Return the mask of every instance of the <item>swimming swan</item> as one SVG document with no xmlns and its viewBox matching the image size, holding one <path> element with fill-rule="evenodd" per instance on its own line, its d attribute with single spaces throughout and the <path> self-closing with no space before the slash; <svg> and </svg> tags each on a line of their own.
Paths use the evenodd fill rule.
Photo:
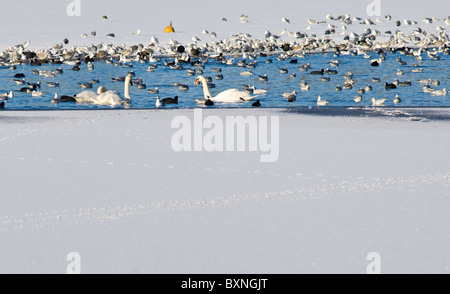
<svg viewBox="0 0 450 294">
<path fill-rule="evenodd" d="M 121 97 L 117 92 L 118 91 L 108 91 L 103 93 L 99 95 L 95 98 L 93 103 L 99 105 L 104 105 L 117 106 L 125 104 L 131 100 L 130 93 L 130 85 L 132 76 L 129 73 L 125 79 L 124 94 L 124 98 Z"/>
<path fill-rule="evenodd" d="M 78 94 L 74 97 L 77 103 L 94 103 L 96 98 L 103 93 L 107 92 L 107 90 L 105 87 L 101 86 L 100 86 L 97 91 L 98 92 L 88 91 L 84 91 Z"/>
<path fill-rule="evenodd" d="M 216 96 L 214 97 L 212 96 L 208 87 L 208 84 L 206 80 L 203 76 L 199 76 L 195 81 L 195 85 L 202 83 L 203 87 L 205 100 L 209 99 L 214 102 L 235 102 L 250 101 L 256 98 L 258 96 L 252 96 L 249 94 L 243 91 L 239 91 L 238 89 L 230 89 L 220 93 Z"/>
</svg>

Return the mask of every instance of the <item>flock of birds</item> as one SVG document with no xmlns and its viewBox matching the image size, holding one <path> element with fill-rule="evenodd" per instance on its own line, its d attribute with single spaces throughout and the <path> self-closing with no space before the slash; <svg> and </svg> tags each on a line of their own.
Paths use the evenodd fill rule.
<svg viewBox="0 0 450 294">
<path fill-rule="evenodd" d="M 367 66 L 376 67 L 382 66 L 391 53 L 400 53 L 421 62 L 424 57 L 439 61 L 441 54 L 450 55 L 450 44 L 445 25 L 450 26 L 450 17 L 442 20 L 433 17 L 422 19 L 425 24 L 440 23 L 432 34 L 420 28 L 417 21 L 406 20 L 393 22 L 390 14 L 374 20 L 342 15 L 335 17 L 329 14 L 324 21 L 308 20 L 309 25 L 304 31 L 292 32 L 285 29 L 278 34 L 265 31 L 263 40 L 244 33 L 235 34 L 226 39 L 200 43 L 199 37 L 193 37 L 191 43 L 183 44 L 172 39 L 165 45 L 161 45 L 156 37 L 152 37 L 148 45 L 139 44 L 128 47 L 124 45 L 102 44 L 68 48 L 69 39 L 49 49 L 28 50 L 30 42 L 10 47 L 0 53 L 0 68 L 9 68 L 16 71 L 18 65 L 29 65 L 35 67 L 50 64 L 59 65 L 64 64 L 72 66 L 73 71 L 85 70 L 82 64 L 86 63 L 86 70 L 94 70 L 96 62 L 102 62 L 126 68 L 132 67 L 134 62 L 149 63 L 147 72 L 154 72 L 162 62 L 169 69 L 186 71 L 188 76 L 196 76 L 193 84 L 203 86 L 204 99 L 195 99 L 196 103 L 211 106 L 218 102 L 224 103 L 253 102 L 252 106 L 261 107 L 260 96 L 267 95 L 269 89 L 257 89 L 251 85 L 244 85 L 243 91 L 233 88 L 212 96 L 210 89 L 215 87 L 211 77 L 203 76 L 205 67 L 211 60 L 221 63 L 225 66 L 237 66 L 247 69 L 239 74 L 243 76 L 252 76 L 258 64 L 258 58 L 275 56 L 277 60 L 293 63 L 311 53 L 333 53 L 334 59 L 329 61 L 330 67 L 339 67 L 341 55 L 361 55 L 370 60 Z M 83 91 L 75 95 L 55 95 L 51 103 L 70 102 L 129 107 L 131 103 L 130 86 L 136 86 L 141 89 L 147 89 L 150 94 L 159 94 L 159 88 L 148 89 L 141 79 L 136 78 L 131 70 L 126 76 L 111 79 L 117 82 L 124 82 L 124 91 L 123 95 L 115 91 L 109 91 L 102 85 L 95 91 L 88 90 L 100 82 L 97 78 L 89 82 L 79 82 L 78 85 Z M 14 82 L 22 87 L 18 90 L 10 90 L 0 95 L 0 109 L 5 108 L 5 103 L 14 98 L 14 91 L 25 92 L 35 97 L 41 97 L 46 93 L 41 91 L 42 82 L 27 83 L 25 74 L 19 73 L 14 76 Z M 447 88 L 439 89 L 440 81 L 429 78 L 416 81 L 423 84 L 423 91 L 435 95 L 445 96 L 448 92 Z M 300 65 L 298 69 L 319 77 L 324 82 L 331 81 L 329 76 L 339 73 L 336 69 L 311 70 L 311 64 L 307 63 Z M 353 88 L 357 82 L 354 78 L 352 72 L 348 71 L 344 76 L 345 84 L 336 86 L 335 90 L 340 91 Z M 60 67 L 52 71 L 32 70 L 33 73 L 47 79 L 64 73 Z M 385 82 L 386 91 L 412 85 L 412 81 L 401 82 L 396 78 L 393 82 Z M 365 97 L 373 88 L 369 85 L 359 89 L 354 101 L 359 106 Z M 162 99 L 156 96 L 156 108 L 169 104 L 178 104 L 180 96 Z M 390 22 L 396 27 L 396 31 L 381 32 L 375 28 L 376 24 Z M 322 36 L 307 33 L 311 26 L 328 25 Z M 297 99 L 297 91 L 280 94 L 289 102 L 294 103 Z M 362 24 L 365 32 L 357 34 L 348 30 L 353 23 Z M 329 106 L 333 102 L 323 99 L 320 94 L 317 98 L 317 106 Z M 377 99 L 372 97 L 371 102 L 374 106 L 384 105 L 388 98 Z M 303 91 L 311 91 L 311 85 L 306 81 L 301 81 L 299 89 Z M 224 78 L 220 67 L 214 67 L 216 81 Z M 419 63 L 414 62 L 412 72 L 424 72 Z M 183 91 L 190 90 L 187 84 L 173 83 Z M 45 82 L 49 88 L 59 88 L 59 82 Z M 204 29 L 203 34 L 207 34 L 216 40 L 217 34 Z M 397 104 L 403 102 L 398 93 L 392 101 Z M 412 32 L 407 34 L 399 29 L 403 27 L 411 27 Z M 249 22 L 248 15 L 242 15 L 240 19 L 241 23 Z M 268 81 L 268 74 L 258 76 L 260 81 Z M 282 23 L 290 26 L 291 20 L 282 17 Z M 407 63 L 399 56 L 396 61 L 402 66 Z M 288 68 L 280 68 L 280 74 L 289 74 Z M 394 75 L 401 76 L 406 73 L 400 69 Z M 334 34 L 342 36 L 340 40 L 332 39 Z M 374 77 L 373 82 L 382 82 L 379 78 Z M 291 78 L 296 77 L 296 73 L 289 73 Z M 141 29 L 132 34 L 141 35 Z M 114 39 L 114 33 L 107 36 Z M 96 36 L 96 31 L 92 31 L 91 35 Z M 222 22 L 229 21 L 223 17 Z M 266 63 L 273 62 L 267 58 Z M 285 41 L 288 36 L 291 40 Z"/>
</svg>

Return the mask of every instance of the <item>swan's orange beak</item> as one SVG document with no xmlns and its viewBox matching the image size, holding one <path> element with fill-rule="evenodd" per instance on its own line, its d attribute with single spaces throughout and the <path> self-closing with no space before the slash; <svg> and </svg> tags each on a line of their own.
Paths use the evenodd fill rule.
<svg viewBox="0 0 450 294">
<path fill-rule="evenodd" d="M 197 78 L 194 83 L 194 85 L 198 85 L 200 82 L 199 78 L 198 80 Z"/>
</svg>

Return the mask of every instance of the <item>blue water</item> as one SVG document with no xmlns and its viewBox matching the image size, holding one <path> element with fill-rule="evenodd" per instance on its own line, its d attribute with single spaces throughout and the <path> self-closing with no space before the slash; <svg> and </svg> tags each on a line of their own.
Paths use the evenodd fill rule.
<svg viewBox="0 0 450 294">
<path fill-rule="evenodd" d="M 316 106 L 317 95 L 321 95 L 323 99 L 331 101 L 329 106 L 345 107 L 355 106 L 354 97 L 359 89 L 371 84 L 373 91 L 364 94 L 363 106 L 371 105 L 371 98 L 390 98 L 384 105 L 393 106 L 393 99 L 397 93 L 402 99 L 401 107 L 450 107 L 450 96 L 433 96 L 429 93 L 424 93 L 419 79 L 428 79 L 439 80 L 441 84 L 432 88 L 438 89 L 449 88 L 449 55 L 439 54 L 440 60 L 431 59 L 424 53 L 422 62 L 399 53 L 387 54 L 387 60 L 378 67 L 370 67 L 370 60 L 361 55 L 356 56 L 344 55 L 337 57 L 330 53 L 309 55 L 297 59 L 299 64 L 290 64 L 291 59 L 278 61 L 275 56 L 257 58 L 258 63 L 251 76 L 241 76 L 240 72 L 252 70 L 235 65 L 229 66 L 212 59 L 206 64 L 203 75 L 211 77 L 216 87 L 211 90 L 213 96 L 230 88 L 243 89 L 242 84 L 254 85 L 256 89 L 269 89 L 268 93 L 259 97 L 262 107 L 281 107 L 298 106 L 303 107 Z M 94 84 L 94 92 L 101 84 L 109 90 L 116 90 L 123 94 L 123 82 L 113 82 L 112 78 L 125 75 L 130 71 L 136 73 L 135 78 L 141 78 L 148 88 L 159 88 L 160 94 L 151 94 L 145 89 L 131 88 L 132 103 L 130 108 L 155 108 L 156 96 L 162 98 L 180 96 L 179 105 L 167 105 L 166 108 L 189 108 L 203 106 L 196 103 L 193 99 L 203 99 L 203 87 L 194 85 L 195 76 L 188 76 L 186 70 L 177 70 L 166 67 L 162 58 L 154 72 L 147 72 L 149 64 L 136 62 L 130 67 L 118 66 L 96 61 L 94 70 L 89 71 L 83 62 L 80 72 L 74 72 L 71 65 L 47 65 L 38 67 L 26 65 L 17 66 L 17 70 L 0 69 L 0 93 L 13 90 L 15 97 L 7 102 L 6 109 L 17 110 L 78 109 L 108 109 L 112 107 L 87 104 L 66 103 L 52 104 L 51 101 L 55 93 L 62 95 L 73 95 L 83 91 L 77 83 L 89 82 L 93 79 L 100 79 L 100 84 Z M 18 92 L 22 86 L 14 84 L 13 78 L 16 73 L 25 73 L 27 82 L 34 83 L 39 81 L 43 84 L 40 91 L 47 92 L 43 97 L 33 97 L 29 94 Z M 344 85 L 345 80 L 343 76 L 347 71 L 351 71 L 356 82 L 353 89 L 336 92 L 335 87 Z M 33 74 L 31 70 L 54 70 L 62 67 L 64 73 L 53 78 L 47 78 Z M 413 82 L 411 87 L 399 87 L 395 90 L 385 91 L 384 82 L 392 83 L 395 79 Z M 324 77 L 331 77 L 329 82 L 322 82 L 320 76 L 310 75 L 311 70 L 319 70 L 323 68 L 335 69 L 339 74 L 331 75 L 325 73 Z M 214 107 L 251 107 L 252 102 L 232 103 L 216 103 Z M 297 91 L 297 101 L 292 104 L 281 96 L 281 92 L 290 92 Z M 189 85 L 189 91 L 181 91 L 172 85 L 176 82 Z M 311 91 L 302 91 L 299 84 L 303 80 L 311 85 Z M 215 80 L 217 73 L 211 69 L 222 67 L 223 80 Z M 414 62 L 423 68 L 423 73 L 411 73 Z M 299 66 L 307 63 L 311 64 L 309 71 L 299 71 Z M 268 74 L 269 78 L 268 82 L 260 82 L 258 75 Z M 49 88 L 45 82 L 59 82 L 60 86 L 56 88 Z M 330 65 L 330 60 L 340 60 L 340 65 L 334 68 Z M 395 60 L 400 56 L 408 65 L 401 65 Z M 288 68 L 289 74 L 281 74 L 279 68 Z M 398 69 L 404 70 L 405 75 L 401 76 L 396 75 Z M 382 82 L 376 83 L 371 80 L 375 77 L 380 78 Z M 197 68 L 187 64 L 183 64 L 183 68 Z M 295 73 L 297 77 L 289 78 L 290 73 Z M 372 58 L 378 58 L 378 54 L 372 53 Z M 274 63 L 265 63 L 269 58 Z"/>
</svg>

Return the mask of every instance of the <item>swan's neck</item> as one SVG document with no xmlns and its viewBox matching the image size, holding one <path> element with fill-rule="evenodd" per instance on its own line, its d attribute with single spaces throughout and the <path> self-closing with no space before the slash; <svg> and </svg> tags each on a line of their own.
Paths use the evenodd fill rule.
<svg viewBox="0 0 450 294">
<path fill-rule="evenodd" d="M 213 98 L 210 92 L 206 79 L 201 79 L 202 85 L 203 85 L 204 97 L 206 99 L 211 99 Z"/>
<path fill-rule="evenodd" d="M 125 80 L 125 81 L 124 98 L 128 100 L 130 100 L 131 99 L 130 94 L 130 87 L 131 77 L 127 77 Z"/>
</svg>

